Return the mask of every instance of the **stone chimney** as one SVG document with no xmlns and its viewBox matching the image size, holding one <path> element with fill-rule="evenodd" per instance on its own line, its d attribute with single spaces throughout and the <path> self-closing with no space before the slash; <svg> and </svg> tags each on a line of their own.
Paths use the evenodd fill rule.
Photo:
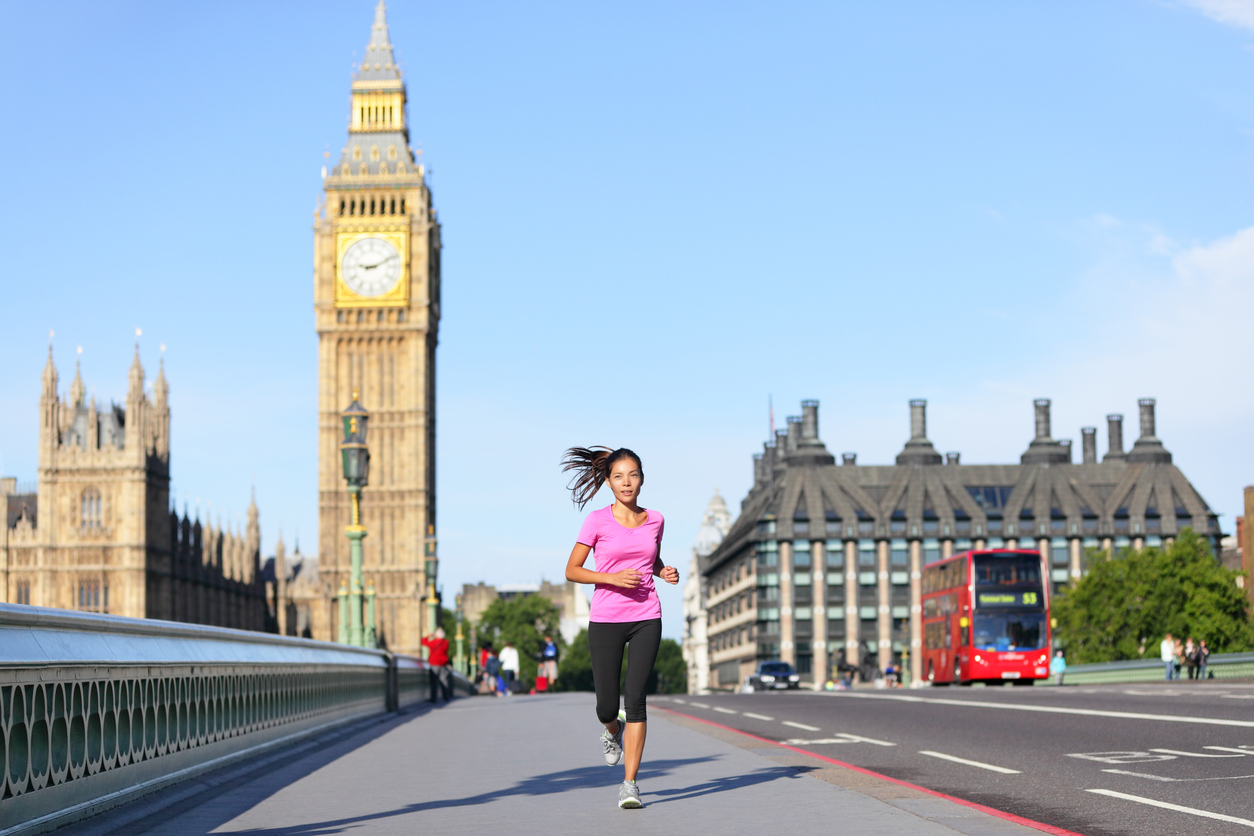
<svg viewBox="0 0 1254 836">
<path fill-rule="evenodd" d="M 787 430 L 786 433 L 786 453 L 791 454 L 796 452 L 800 444 L 801 438 L 801 426 L 802 418 L 799 416 L 787 416 L 786 421 Z"/>
<path fill-rule="evenodd" d="M 753 458 L 754 489 L 761 487 L 767 480 L 765 469 L 764 454 L 760 453 L 754 453 Z"/>
<path fill-rule="evenodd" d="M 1071 454 L 1072 446 L 1072 439 L 1062 439 L 1058 442 L 1066 454 L 1066 462 L 1071 464 L 1072 460 Z"/>
<path fill-rule="evenodd" d="M 1123 432 L 1122 428 L 1123 414 L 1107 414 L 1108 428 L 1108 451 L 1102 460 L 1126 460 L 1127 456 L 1123 449 Z"/>
<path fill-rule="evenodd" d="M 1096 427 L 1081 427 L 1082 439 L 1082 462 L 1085 464 L 1092 464 L 1097 462 L 1097 456 Z"/>
<path fill-rule="evenodd" d="M 1128 455 L 1128 461 L 1135 463 L 1170 463 L 1172 459 L 1170 452 L 1166 450 L 1155 434 L 1156 427 L 1155 414 L 1155 398 L 1143 398 L 1138 401 L 1141 433 Z"/>
<path fill-rule="evenodd" d="M 802 408 L 802 416 L 801 433 L 802 443 L 808 445 L 819 443 L 818 422 L 818 412 L 819 402 L 815 400 L 804 400 L 801 402 Z"/>
<path fill-rule="evenodd" d="M 802 416 L 788 418 L 789 438 L 789 463 L 802 465 L 813 464 L 834 464 L 835 460 L 819 437 L 818 422 L 819 401 L 815 400 L 805 400 L 801 402 Z"/>
<path fill-rule="evenodd" d="M 842 454 L 842 465 L 847 466 L 856 466 L 857 462 L 857 454 L 853 452 L 846 452 Z"/>
<path fill-rule="evenodd" d="M 939 465 L 944 460 L 927 438 L 926 429 L 926 400 L 914 399 L 909 402 L 911 436 L 902 451 L 896 458 L 896 465 Z"/>
<path fill-rule="evenodd" d="M 945 463 L 948 465 L 960 465 L 960 452 L 953 451 L 945 453 L 946 459 Z"/>
<path fill-rule="evenodd" d="M 1035 437 L 1021 458 L 1021 463 L 1025 465 L 1040 464 L 1062 464 L 1071 462 L 1069 441 L 1065 449 L 1063 444 L 1052 439 L 1050 426 L 1051 422 L 1050 411 L 1051 403 L 1050 399 L 1036 399 L 1034 403 L 1035 421 Z"/>
</svg>

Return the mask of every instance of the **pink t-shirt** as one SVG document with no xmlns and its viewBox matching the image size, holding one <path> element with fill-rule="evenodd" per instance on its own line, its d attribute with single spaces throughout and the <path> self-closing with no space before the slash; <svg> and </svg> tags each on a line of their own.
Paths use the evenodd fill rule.
<svg viewBox="0 0 1254 836">
<path fill-rule="evenodd" d="M 653 569 L 663 536 L 664 520 L 659 512 L 646 508 L 646 522 L 635 529 L 625 527 L 614 518 L 611 505 L 589 513 L 582 526 L 577 541 L 592 548 L 597 573 L 614 573 L 633 567 L 641 573 L 641 582 L 634 590 L 607 584 L 595 584 L 590 613 L 590 621 L 617 623 L 647 620 L 661 617 L 661 605 L 654 586 Z"/>
</svg>

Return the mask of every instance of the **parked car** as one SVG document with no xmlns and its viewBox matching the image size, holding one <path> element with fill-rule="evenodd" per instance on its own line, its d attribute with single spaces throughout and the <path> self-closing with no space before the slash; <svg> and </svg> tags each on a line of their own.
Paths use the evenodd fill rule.
<svg viewBox="0 0 1254 836">
<path fill-rule="evenodd" d="M 754 691 L 788 689 L 799 689 L 800 679 L 793 667 L 788 662 L 776 661 L 764 661 L 758 663 L 757 669 L 749 678 L 749 684 Z"/>
</svg>

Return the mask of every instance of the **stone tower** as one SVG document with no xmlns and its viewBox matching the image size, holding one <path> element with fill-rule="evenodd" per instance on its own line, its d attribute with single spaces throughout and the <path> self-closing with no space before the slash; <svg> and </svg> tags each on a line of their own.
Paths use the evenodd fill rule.
<svg viewBox="0 0 1254 836">
<path fill-rule="evenodd" d="M 416 654 L 420 649 L 425 537 L 435 534 L 435 358 L 440 310 L 440 230 L 423 170 L 409 146 L 406 89 L 389 40 L 384 3 L 379 0 L 366 52 L 352 83 L 348 142 L 324 180 L 324 198 L 314 221 L 314 311 L 319 343 L 319 574 L 325 586 L 326 606 L 312 618 L 314 638 L 332 640 L 337 634 L 338 609 L 332 601 L 349 575 L 349 547 L 343 531 L 350 518 L 349 497 L 342 477 L 338 445 L 341 434 L 339 415 L 357 393 L 372 416 L 368 442 L 371 455 L 369 482 L 362 499 L 365 581 L 376 588 L 380 640 L 390 649 Z"/>
</svg>

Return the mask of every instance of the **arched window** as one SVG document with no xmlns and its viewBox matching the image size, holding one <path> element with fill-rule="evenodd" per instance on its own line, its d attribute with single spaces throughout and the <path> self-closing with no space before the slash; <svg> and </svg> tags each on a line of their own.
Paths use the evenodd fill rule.
<svg viewBox="0 0 1254 836">
<path fill-rule="evenodd" d="M 393 197 L 390 202 L 390 214 L 395 215 L 396 213 L 396 201 Z"/>
<path fill-rule="evenodd" d="M 372 161 L 379 161 L 380 153 L 377 145 L 371 147 L 370 156 Z"/>
<path fill-rule="evenodd" d="M 403 197 L 400 202 L 400 214 L 405 215 L 405 200 Z"/>
<path fill-rule="evenodd" d="M 359 174 L 363 176 L 368 175 L 369 171 L 368 170 L 368 166 L 366 163 L 362 163 L 359 168 Z"/>
<path fill-rule="evenodd" d="M 360 146 L 355 146 L 353 152 L 353 160 L 357 161 L 361 160 L 362 155 Z"/>
<path fill-rule="evenodd" d="M 345 214 L 346 202 L 344 199 L 341 199 L 340 204 L 339 213 L 341 216 Z"/>
<path fill-rule="evenodd" d="M 101 497 L 99 491 L 93 487 L 85 489 L 81 498 L 81 523 L 83 527 L 92 528 L 99 528 L 101 524 Z"/>
<path fill-rule="evenodd" d="M 389 145 L 388 155 L 389 159 L 393 160 L 397 159 L 397 149 L 395 144 Z"/>
<path fill-rule="evenodd" d="M 379 170 L 380 175 L 386 175 L 388 172 L 388 167 L 387 163 L 380 163 Z"/>
<path fill-rule="evenodd" d="M 397 171 L 398 174 L 402 174 L 406 173 L 406 169 L 405 164 L 403 162 L 399 163 L 398 162 Z"/>
<path fill-rule="evenodd" d="M 374 197 L 370 201 L 370 214 L 374 216 L 376 207 Z"/>
</svg>

